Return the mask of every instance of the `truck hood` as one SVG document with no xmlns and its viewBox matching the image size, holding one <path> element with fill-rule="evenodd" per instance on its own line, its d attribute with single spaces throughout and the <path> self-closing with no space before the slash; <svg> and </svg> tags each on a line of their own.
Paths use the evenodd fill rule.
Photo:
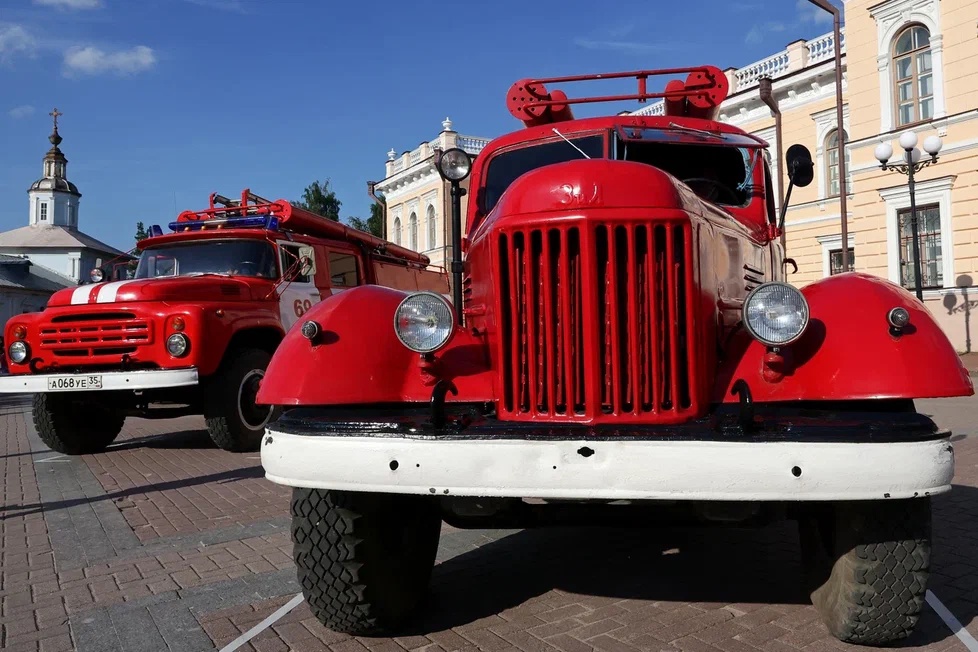
<svg viewBox="0 0 978 652">
<path fill-rule="evenodd" d="M 215 275 L 200 275 L 202 276 L 167 277 L 106 282 L 64 289 L 54 294 L 48 302 L 48 306 L 64 306 L 149 301 L 250 301 L 260 289 L 251 285 L 243 280 Z M 272 288 L 272 282 L 255 280 L 256 284 L 261 283 L 262 288 L 267 288 L 263 294 Z"/>
</svg>

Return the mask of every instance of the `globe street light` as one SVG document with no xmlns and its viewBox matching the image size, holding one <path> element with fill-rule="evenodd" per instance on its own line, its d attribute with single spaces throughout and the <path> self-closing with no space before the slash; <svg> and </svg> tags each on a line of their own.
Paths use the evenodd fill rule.
<svg viewBox="0 0 978 652">
<path fill-rule="evenodd" d="M 875 148 L 875 156 L 884 171 L 889 170 L 895 171 L 908 176 L 908 183 L 911 213 L 911 224 L 916 295 L 919 300 L 923 301 L 921 285 L 921 265 L 918 236 L 918 220 L 915 199 L 915 180 L 914 175 L 926 166 L 937 162 L 939 153 L 942 147 L 942 141 L 939 136 L 933 135 L 925 139 L 923 146 L 924 150 L 931 158 L 922 161 L 922 153 L 917 149 L 918 137 L 912 130 L 902 133 L 899 139 L 899 145 L 904 151 L 904 162 L 895 164 L 888 163 L 894 151 L 890 143 L 882 142 Z"/>
</svg>

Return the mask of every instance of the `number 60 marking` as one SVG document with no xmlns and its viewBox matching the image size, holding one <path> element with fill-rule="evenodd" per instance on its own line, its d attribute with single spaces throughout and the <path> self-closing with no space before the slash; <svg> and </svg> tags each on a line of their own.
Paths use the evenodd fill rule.
<svg viewBox="0 0 978 652">
<path fill-rule="evenodd" d="M 303 314 L 311 308 L 312 304 L 311 300 L 307 299 L 305 300 L 296 299 L 294 302 L 294 312 L 297 317 Z"/>
</svg>

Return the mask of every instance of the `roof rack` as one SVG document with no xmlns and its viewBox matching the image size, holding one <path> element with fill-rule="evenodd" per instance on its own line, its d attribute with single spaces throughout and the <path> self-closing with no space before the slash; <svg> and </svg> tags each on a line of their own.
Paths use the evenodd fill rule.
<svg viewBox="0 0 978 652">
<path fill-rule="evenodd" d="M 634 71 L 520 80 L 514 83 L 508 91 L 507 106 L 511 114 L 529 127 L 565 121 L 575 119 L 569 105 L 575 104 L 632 100 L 644 102 L 648 99 L 664 98 L 666 116 L 715 119 L 719 107 L 729 93 L 729 83 L 724 73 L 715 66 L 691 67 Z M 635 78 L 638 83 L 638 92 L 633 94 L 570 98 L 561 90 L 547 91 L 544 84 L 614 79 L 618 78 Z M 686 81 L 675 79 L 668 82 L 663 92 L 648 92 L 647 87 L 648 78 L 654 76 L 670 76 L 688 74 Z"/>
</svg>

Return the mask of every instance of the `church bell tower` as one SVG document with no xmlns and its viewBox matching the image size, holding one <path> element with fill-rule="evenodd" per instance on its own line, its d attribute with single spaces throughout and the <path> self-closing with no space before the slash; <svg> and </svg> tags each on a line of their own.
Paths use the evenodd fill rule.
<svg viewBox="0 0 978 652">
<path fill-rule="evenodd" d="M 28 191 L 30 204 L 29 215 L 29 225 L 37 227 L 59 226 L 77 230 L 78 224 L 78 206 L 81 195 L 75 185 L 66 179 L 67 160 L 59 146 L 63 140 L 58 131 L 58 117 L 64 115 L 55 108 L 50 114 L 53 118 L 53 131 L 49 137 L 52 146 L 43 158 L 43 176 L 31 185 Z"/>
</svg>

